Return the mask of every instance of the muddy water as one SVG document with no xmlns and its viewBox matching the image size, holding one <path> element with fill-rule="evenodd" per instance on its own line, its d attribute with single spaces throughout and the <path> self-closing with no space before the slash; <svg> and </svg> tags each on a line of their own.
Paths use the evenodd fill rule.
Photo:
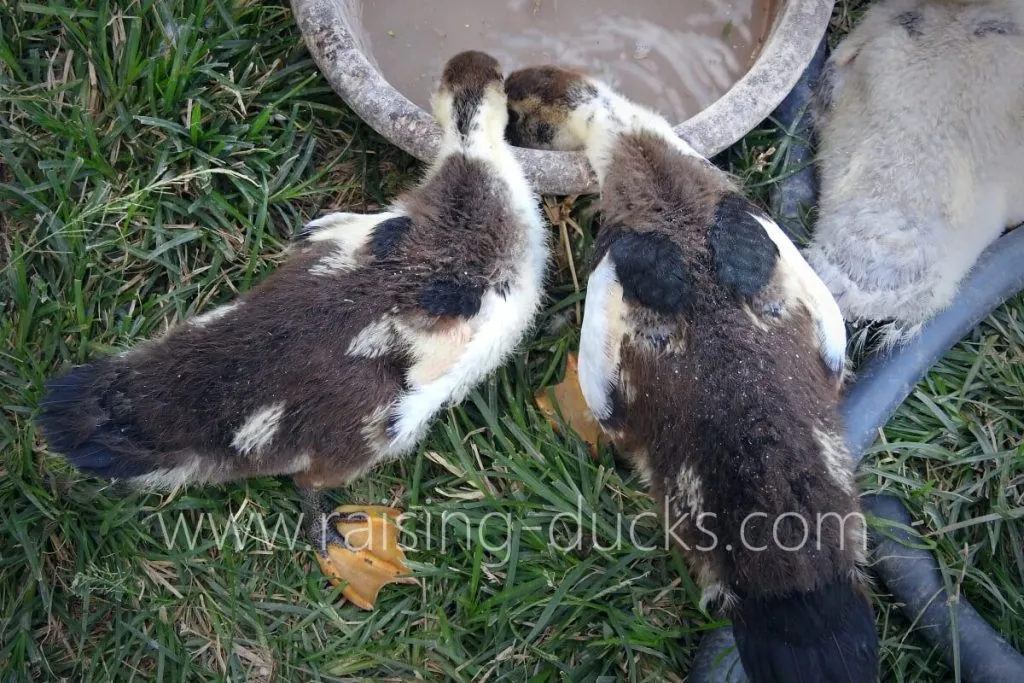
<svg viewBox="0 0 1024 683">
<path fill-rule="evenodd" d="M 580 69 L 601 78 L 636 101 L 655 108 L 677 124 L 715 101 L 748 70 L 767 30 L 771 1 L 759 0 L 362 0 L 362 20 L 373 55 L 386 79 L 416 103 L 429 109 L 429 98 L 447 58 L 464 49 L 484 49 L 502 61 L 506 71 L 523 66 L 552 63 Z"/>
</svg>

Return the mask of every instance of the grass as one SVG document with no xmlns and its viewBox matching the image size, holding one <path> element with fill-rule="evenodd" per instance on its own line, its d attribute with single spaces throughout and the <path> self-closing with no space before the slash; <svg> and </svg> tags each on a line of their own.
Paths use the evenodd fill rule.
<svg viewBox="0 0 1024 683">
<path fill-rule="evenodd" d="M 661 532 L 657 519 L 643 518 L 640 537 L 615 544 L 616 526 L 652 509 L 642 486 L 605 451 L 594 460 L 575 436 L 555 434 L 533 406 L 533 391 L 560 379 L 566 353 L 576 347 L 578 294 L 571 272 L 584 264 L 593 238 L 581 201 L 549 200 L 551 215 L 574 218 L 553 227 L 556 261 L 539 330 L 513 362 L 440 420 L 416 455 L 379 470 L 338 494 L 339 501 L 396 504 L 416 514 L 406 537 L 422 586 L 388 586 L 373 613 L 356 610 L 323 581 L 304 545 L 268 535 L 293 533 L 299 506 L 290 484 L 270 478 L 176 494 L 123 496 L 76 473 L 46 451 L 31 422 L 44 378 L 67 364 L 124 348 L 253 285 L 279 262 L 286 238 L 305 220 L 330 208 L 374 209 L 416 180 L 419 167 L 353 118 L 320 76 L 304 49 L 286 3 L 202 0 L 73 0 L 39 3 L 0 1 L 0 406 L 0 681 L 452 679 L 457 680 L 682 680 L 703 629 L 719 623 L 696 606 L 697 592 L 678 554 L 643 547 Z M 934 369 L 887 427 L 860 477 L 865 489 L 891 491 L 908 502 L 954 585 L 1017 647 L 1024 647 L 1024 565 L 1018 519 L 1024 503 L 1024 299 L 1018 297 L 989 318 Z M 953 675 L 879 588 L 875 601 L 882 637 L 885 681 L 951 680 Z M 785 138 L 768 123 L 721 158 L 759 198 L 785 172 Z M 568 546 L 576 534 L 556 517 L 577 507 L 594 516 L 572 551 L 551 548 L 549 534 Z M 850 23 L 844 6 L 837 10 L 837 29 Z"/>
</svg>

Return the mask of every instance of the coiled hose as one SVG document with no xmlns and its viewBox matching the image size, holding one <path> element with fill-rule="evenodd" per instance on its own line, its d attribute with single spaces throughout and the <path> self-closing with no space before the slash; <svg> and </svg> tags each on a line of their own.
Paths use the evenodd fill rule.
<svg viewBox="0 0 1024 683">
<path fill-rule="evenodd" d="M 1003 235 L 982 254 L 950 307 L 931 320 L 913 341 L 892 351 L 874 356 L 857 371 L 857 380 L 845 396 L 841 411 L 849 450 L 858 463 L 879 432 L 925 374 L 953 346 L 1002 303 L 1024 289 L 1024 227 Z M 1024 683 L 1024 657 L 996 632 L 963 597 L 951 598 L 944 587 L 938 564 L 931 552 L 913 545 L 914 535 L 894 526 L 884 536 L 873 531 L 870 535 L 874 571 L 914 623 L 916 630 L 953 665 L 958 658 L 961 679 L 970 683 Z M 796 163 L 810 162 L 811 153 L 804 141 L 809 140 L 811 131 L 805 111 L 825 58 L 825 40 L 792 92 L 775 112 L 774 119 L 791 134 L 790 161 Z M 705 633 L 687 680 L 693 683 L 743 683 L 747 682 L 729 626 Z M 798 213 L 800 203 L 811 205 L 818 195 L 814 169 L 809 163 L 805 168 L 779 182 L 771 196 L 772 207 L 782 226 L 795 240 L 804 240 Z M 909 528 L 911 515 L 897 498 L 885 495 L 862 496 L 865 513 Z"/>
</svg>

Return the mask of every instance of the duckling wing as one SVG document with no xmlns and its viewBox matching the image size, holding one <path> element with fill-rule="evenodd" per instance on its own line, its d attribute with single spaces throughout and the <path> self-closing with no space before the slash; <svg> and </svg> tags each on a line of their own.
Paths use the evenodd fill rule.
<svg viewBox="0 0 1024 683">
<path fill-rule="evenodd" d="M 625 337 L 647 340 L 647 347 L 669 347 L 684 333 L 680 324 L 693 305 L 696 290 L 686 268 L 681 248 L 665 234 L 636 232 L 628 229 L 606 231 L 599 240 L 598 249 L 606 251 L 589 278 L 579 355 L 579 370 L 581 389 L 590 409 L 599 420 L 606 421 L 614 412 L 616 397 L 627 388 L 619 385 L 622 344 Z"/>
<path fill-rule="evenodd" d="M 589 408 L 598 420 L 606 420 L 613 414 L 613 395 L 619 374 L 622 341 L 626 328 L 623 289 L 619 280 L 612 254 L 607 252 L 589 277 L 581 335 L 578 363 L 580 387 Z"/>
<path fill-rule="evenodd" d="M 775 244 L 779 251 L 780 261 L 778 268 L 785 268 L 799 284 L 796 296 L 808 309 L 815 324 L 819 351 L 824 362 L 831 372 L 841 375 L 845 364 L 846 344 L 846 329 L 844 319 L 838 305 L 826 286 L 793 244 L 775 222 L 766 217 L 754 214 L 750 214 L 764 229 Z"/>
<path fill-rule="evenodd" d="M 737 194 L 726 197 L 718 206 L 708 237 L 718 283 L 729 290 L 747 306 L 752 315 L 761 318 L 778 317 L 794 305 L 803 305 L 811 316 L 815 329 L 816 342 L 823 362 L 832 373 L 841 376 L 845 365 L 846 331 L 843 316 L 836 302 L 825 285 L 792 242 L 775 222 L 742 196 Z"/>
<path fill-rule="evenodd" d="M 414 352 L 417 358 L 410 369 L 411 389 L 404 394 L 392 412 L 393 423 L 389 430 L 392 450 L 397 451 L 412 447 L 424 433 L 432 416 L 444 405 L 458 402 L 481 380 L 508 357 L 520 340 L 534 313 L 536 297 L 521 294 L 505 296 L 491 288 L 481 294 L 477 313 L 471 317 L 455 319 L 446 331 L 425 332 L 417 342 Z"/>
</svg>

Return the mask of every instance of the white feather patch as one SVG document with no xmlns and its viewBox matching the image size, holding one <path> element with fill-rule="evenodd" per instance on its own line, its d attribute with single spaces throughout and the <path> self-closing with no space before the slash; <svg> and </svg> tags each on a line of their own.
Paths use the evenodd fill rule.
<svg viewBox="0 0 1024 683">
<path fill-rule="evenodd" d="M 394 211 L 369 214 L 361 214 L 342 212 L 337 212 L 325 215 L 306 224 L 306 228 L 312 230 L 306 241 L 313 242 L 331 241 L 348 252 L 353 252 L 364 244 L 374 228 L 383 221 L 398 217 L 402 213 Z"/>
<path fill-rule="evenodd" d="M 223 318 L 242 305 L 241 301 L 237 301 L 213 309 L 203 314 L 193 317 L 188 321 L 192 326 L 199 327 L 203 327 L 211 323 Z"/>
<path fill-rule="evenodd" d="M 337 250 L 321 258 L 314 266 L 310 267 L 308 272 L 313 275 L 324 277 L 349 272 L 355 269 L 356 265 L 356 261 L 351 254 L 341 250 Z"/>
<path fill-rule="evenodd" d="M 377 358 L 386 354 L 393 346 L 396 340 L 396 334 L 393 322 L 390 317 L 386 316 L 379 320 L 369 324 L 361 330 L 351 341 L 346 351 L 346 355 L 367 358 Z"/>
<path fill-rule="evenodd" d="M 280 420 L 284 413 L 285 404 L 282 400 L 262 408 L 253 413 L 234 434 L 231 444 L 237 451 L 244 455 L 257 456 L 271 444 L 277 431 Z"/>
<path fill-rule="evenodd" d="M 800 284 L 803 302 L 807 307 L 816 326 L 819 349 L 823 360 L 830 371 L 841 376 L 845 366 L 846 350 L 846 327 L 840 308 L 824 283 L 803 257 L 797 248 L 775 222 L 752 212 L 752 217 L 760 223 L 779 250 L 781 265 L 791 270 Z"/>
<path fill-rule="evenodd" d="M 624 330 L 622 290 L 610 255 L 606 254 L 590 276 L 588 282 L 578 361 L 578 371 L 581 390 L 590 410 L 599 421 L 608 419 L 612 413 L 611 393 L 618 379 L 622 335 Z"/>
<path fill-rule="evenodd" d="M 161 490 L 172 491 L 192 483 L 204 481 L 208 478 L 200 475 L 201 464 L 198 457 L 194 457 L 187 462 L 176 467 L 158 469 L 145 474 L 130 478 L 130 484 L 134 487 L 145 490 Z"/>
<path fill-rule="evenodd" d="M 841 436 L 832 432 L 814 428 L 814 436 L 820 447 L 820 452 L 827 470 L 833 479 L 844 491 L 855 492 L 854 464 L 844 441 Z"/>
<path fill-rule="evenodd" d="M 472 388 L 503 362 L 514 349 L 532 320 L 540 297 L 540 277 L 535 281 L 522 284 L 519 291 L 512 291 L 504 298 L 492 290 L 485 291 L 480 311 L 472 322 L 474 333 L 460 355 L 447 372 L 431 382 L 417 387 L 402 397 L 393 413 L 397 418 L 391 433 L 390 452 L 404 452 L 410 450 L 423 435 L 436 412 L 446 404 L 461 401 Z"/>
<path fill-rule="evenodd" d="M 306 227 L 313 230 L 306 241 L 313 243 L 328 243 L 334 248 L 309 269 L 309 273 L 321 277 L 351 271 L 356 267 L 355 253 L 368 242 L 375 227 L 382 222 L 401 215 L 397 210 L 373 214 L 335 213 L 326 215 L 308 223 Z"/>
<path fill-rule="evenodd" d="M 459 362 L 466 345 L 472 337 L 475 328 L 469 322 L 461 321 L 442 331 L 428 334 L 411 330 L 403 331 L 414 361 L 408 369 L 407 379 L 411 386 L 416 387 L 424 386 L 440 378 L 457 362 Z"/>
<path fill-rule="evenodd" d="M 667 488 L 673 497 L 669 502 L 677 515 L 681 517 L 688 512 L 696 519 L 704 509 L 703 491 L 703 482 L 692 467 L 685 464 L 680 464 L 677 471 L 674 488 Z"/>
<path fill-rule="evenodd" d="M 302 453 L 296 457 L 287 465 L 287 473 L 291 474 L 296 473 L 304 472 L 309 469 L 312 464 L 312 457 L 307 453 Z"/>
<path fill-rule="evenodd" d="M 731 590 L 719 582 L 714 582 L 704 586 L 699 603 L 700 610 L 707 611 L 710 606 L 715 605 L 724 611 L 727 612 L 738 603 L 738 596 Z"/>
</svg>

